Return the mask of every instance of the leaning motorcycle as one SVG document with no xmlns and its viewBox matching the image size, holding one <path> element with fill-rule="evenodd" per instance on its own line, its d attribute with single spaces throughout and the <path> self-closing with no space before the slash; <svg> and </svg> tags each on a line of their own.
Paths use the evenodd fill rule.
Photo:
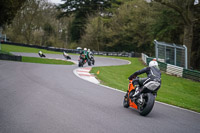
<svg viewBox="0 0 200 133">
<path fill-rule="evenodd" d="M 86 61 L 86 57 L 83 53 L 82 55 L 80 55 L 78 62 L 79 62 L 78 65 L 80 67 L 84 67 L 82 66 L 86 63 L 87 59 Z"/>
<path fill-rule="evenodd" d="M 47 57 L 42 53 L 38 53 L 40 57 Z"/>
<path fill-rule="evenodd" d="M 93 55 L 90 60 L 91 60 L 93 66 L 95 63 L 95 61 Z"/>
<path fill-rule="evenodd" d="M 137 110 L 138 110 L 139 114 L 143 116 L 144 116 L 148 115 L 151 111 L 153 107 L 155 102 L 155 98 L 157 94 L 157 93 L 158 86 L 156 86 L 157 88 L 155 88 L 154 83 L 155 82 L 151 82 L 147 84 L 151 87 L 146 88 L 146 90 L 139 95 L 139 96 L 135 98 L 136 97 L 132 98 L 131 96 L 135 93 L 137 87 L 133 85 L 132 81 L 134 80 L 129 80 L 129 83 L 128 90 L 125 96 L 124 97 L 123 104 L 124 108 L 128 108 L 131 107 Z M 150 88 L 154 87 L 153 89 Z"/>
<path fill-rule="evenodd" d="M 72 58 L 67 54 L 65 52 L 63 55 L 67 60 Z"/>
</svg>

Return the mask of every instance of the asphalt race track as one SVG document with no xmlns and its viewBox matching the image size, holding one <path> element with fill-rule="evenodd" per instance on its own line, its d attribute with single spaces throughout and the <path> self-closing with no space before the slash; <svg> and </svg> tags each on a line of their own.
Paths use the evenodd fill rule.
<svg viewBox="0 0 200 133">
<path fill-rule="evenodd" d="M 77 65 L 65 66 L 67 65 L 53 65 L 17 62 L 11 61 L 4 61 L 0 60 L 0 133 L 127 133 L 131 132 L 136 133 L 200 133 L 200 114 L 159 103 L 155 103 L 153 110 L 147 117 L 140 116 L 136 110 L 123 108 L 122 104 L 124 93 L 106 88 L 83 80 L 74 75 L 73 70 L 77 68 Z M 127 61 L 120 60 L 100 57 L 96 59 L 96 66 L 117 65 L 127 64 Z M 61 55 L 46 55 L 50 58 L 65 58 Z M 78 56 L 74 55 L 71 59 L 77 60 Z M 30 56 L 39 56 L 36 54 L 26 54 Z"/>
</svg>

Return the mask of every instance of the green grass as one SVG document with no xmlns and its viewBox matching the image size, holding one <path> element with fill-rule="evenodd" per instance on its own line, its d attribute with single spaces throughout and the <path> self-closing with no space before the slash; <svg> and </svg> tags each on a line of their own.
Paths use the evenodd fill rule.
<svg viewBox="0 0 200 133">
<path fill-rule="evenodd" d="M 6 51 L 4 51 L 0 50 L 0 51 L 1 54 L 5 54 L 12 55 L 12 54 Z"/>
<path fill-rule="evenodd" d="M 189 80 L 168 75 L 162 73 L 162 84 L 160 89 L 158 92 L 158 96 L 155 100 L 170 104 L 185 108 L 199 112 L 200 112 L 200 83 Z M 97 73 L 97 71 L 101 71 L 99 75 L 96 75 L 98 79 L 100 79 L 102 84 L 119 89 L 120 90 L 126 91 L 128 86 L 128 80 L 127 78 L 134 72 L 145 67 L 142 63 L 138 58 L 130 58 L 122 57 L 119 59 L 123 59 L 131 61 L 131 65 L 114 66 L 100 67 L 96 67 L 92 69 L 91 73 Z M 43 53 L 60 54 L 62 54 L 62 52 L 58 52 L 50 51 L 42 49 L 31 48 L 18 46 L 2 44 L 2 49 L 3 53 L 16 52 L 38 53 L 39 50 L 43 51 Z M 61 64 L 66 65 L 73 64 L 73 63 L 65 61 L 48 59 L 43 58 L 29 57 L 24 57 L 22 58 L 23 62 L 41 63 L 50 64 Z M 146 75 L 144 74 L 140 77 L 145 77 Z M 115 58 L 120 58 L 118 57 L 112 57 Z"/>
<path fill-rule="evenodd" d="M 1 47 L 3 51 L 10 52 L 18 52 L 33 53 L 37 53 L 41 50 L 44 54 L 62 54 L 62 52 L 49 51 L 49 50 L 34 48 L 19 46 L 5 44 L 2 44 L 2 47 Z"/>
<path fill-rule="evenodd" d="M 2 49 L 0 52 L 8 54 L 10 54 L 10 52 L 18 52 L 33 53 L 37 53 L 41 50 L 44 54 L 62 54 L 62 52 L 58 52 L 50 51 L 42 49 L 32 48 L 20 46 L 10 45 L 6 44 L 2 44 L 1 50 Z M 65 65 L 70 65 L 74 64 L 74 63 L 67 61 L 62 60 L 48 59 L 44 58 L 30 57 L 24 57 L 23 55 L 22 60 L 22 62 L 37 63 L 46 64 L 50 64 Z"/>
<path fill-rule="evenodd" d="M 158 92 L 158 96 L 157 96 L 156 100 L 159 101 L 173 105 L 188 109 L 195 111 L 200 112 L 200 83 L 190 80 L 173 76 L 168 75 L 164 73 L 162 73 L 162 83 L 161 87 Z M 146 66 L 142 64 L 142 61 L 137 58 L 129 58 L 123 57 L 119 59 L 125 59 L 131 61 L 131 65 L 114 66 L 100 67 L 96 67 L 92 69 L 91 73 L 95 73 L 95 74 L 99 80 L 100 79 L 102 84 L 118 89 L 123 91 L 127 91 L 128 87 L 128 77 L 133 73 L 136 71 L 145 67 Z M 145 74 L 144 74 L 139 77 L 144 77 L 147 75 Z M 96 75 L 97 71 L 100 71 L 99 75 Z"/>
<path fill-rule="evenodd" d="M 65 65 L 70 65 L 74 64 L 74 63 L 67 61 L 61 60 L 47 59 L 43 58 L 31 57 L 22 57 L 22 62 L 37 63 L 46 64 L 50 64 Z"/>
</svg>

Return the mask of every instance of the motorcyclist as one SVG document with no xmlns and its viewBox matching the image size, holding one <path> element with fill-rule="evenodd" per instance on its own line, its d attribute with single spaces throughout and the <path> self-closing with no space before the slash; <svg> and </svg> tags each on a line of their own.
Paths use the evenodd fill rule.
<svg viewBox="0 0 200 133">
<path fill-rule="evenodd" d="M 38 53 L 40 57 L 45 57 L 45 56 L 42 51 L 39 51 Z"/>
<path fill-rule="evenodd" d="M 88 60 L 88 55 L 87 48 L 83 48 L 85 49 L 80 53 L 80 56 L 83 55 L 85 56 L 85 59 L 83 60 Z"/>
<path fill-rule="evenodd" d="M 93 54 L 89 48 L 87 52 L 88 56 L 88 60 L 89 58 L 91 60 L 93 58 Z"/>
<path fill-rule="evenodd" d="M 89 48 L 87 52 L 88 52 L 88 60 L 90 60 L 92 62 L 93 66 L 95 62 L 93 54 Z"/>
<path fill-rule="evenodd" d="M 160 70 L 158 66 L 158 62 L 154 59 L 149 63 L 149 66 L 141 70 L 137 71 L 131 75 L 128 79 L 131 80 L 133 79 L 133 81 L 132 81 L 134 86 L 136 86 L 136 90 L 134 94 L 131 96 L 130 97 L 132 98 L 137 97 L 147 88 L 151 90 L 152 89 L 153 91 L 157 91 L 160 87 L 161 83 L 161 74 Z M 139 75 L 142 74 L 145 73 L 147 74 L 147 78 L 135 78 Z M 141 87 L 138 86 L 140 85 Z"/>
<path fill-rule="evenodd" d="M 92 55 L 92 51 L 91 53 L 90 49 L 87 50 L 88 58 L 89 59 L 91 59 Z"/>
<path fill-rule="evenodd" d="M 42 55 L 43 54 L 42 51 L 37 52 L 40 54 L 38 55 Z"/>
<path fill-rule="evenodd" d="M 69 56 L 64 50 L 63 55 L 65 56 Z"/>
<path fill-rule="evenodd" d="M 63 55 L 66 59 L 70 59 L 72 58 L 68 55 L 70 54 L 67 54 L 64 50 Z"/>
</svg>

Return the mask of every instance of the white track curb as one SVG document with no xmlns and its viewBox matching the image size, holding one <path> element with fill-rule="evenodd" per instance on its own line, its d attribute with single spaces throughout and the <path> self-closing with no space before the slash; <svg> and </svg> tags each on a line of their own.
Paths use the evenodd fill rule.
<svg viewBox="0 0 200 133">
<path fill-rule="evenodd" d="M 95 84 L 100 84 L 100 83 L 95 77 L 95 76 L 89 73 L 92 68 L 93 67 L 84 67 L 82 68 L 78 68 L 74 70 L 73 69 L 74 74 L 80 78 L 81 78 L 90 82 L 91 82 Z"/>
</svg>

